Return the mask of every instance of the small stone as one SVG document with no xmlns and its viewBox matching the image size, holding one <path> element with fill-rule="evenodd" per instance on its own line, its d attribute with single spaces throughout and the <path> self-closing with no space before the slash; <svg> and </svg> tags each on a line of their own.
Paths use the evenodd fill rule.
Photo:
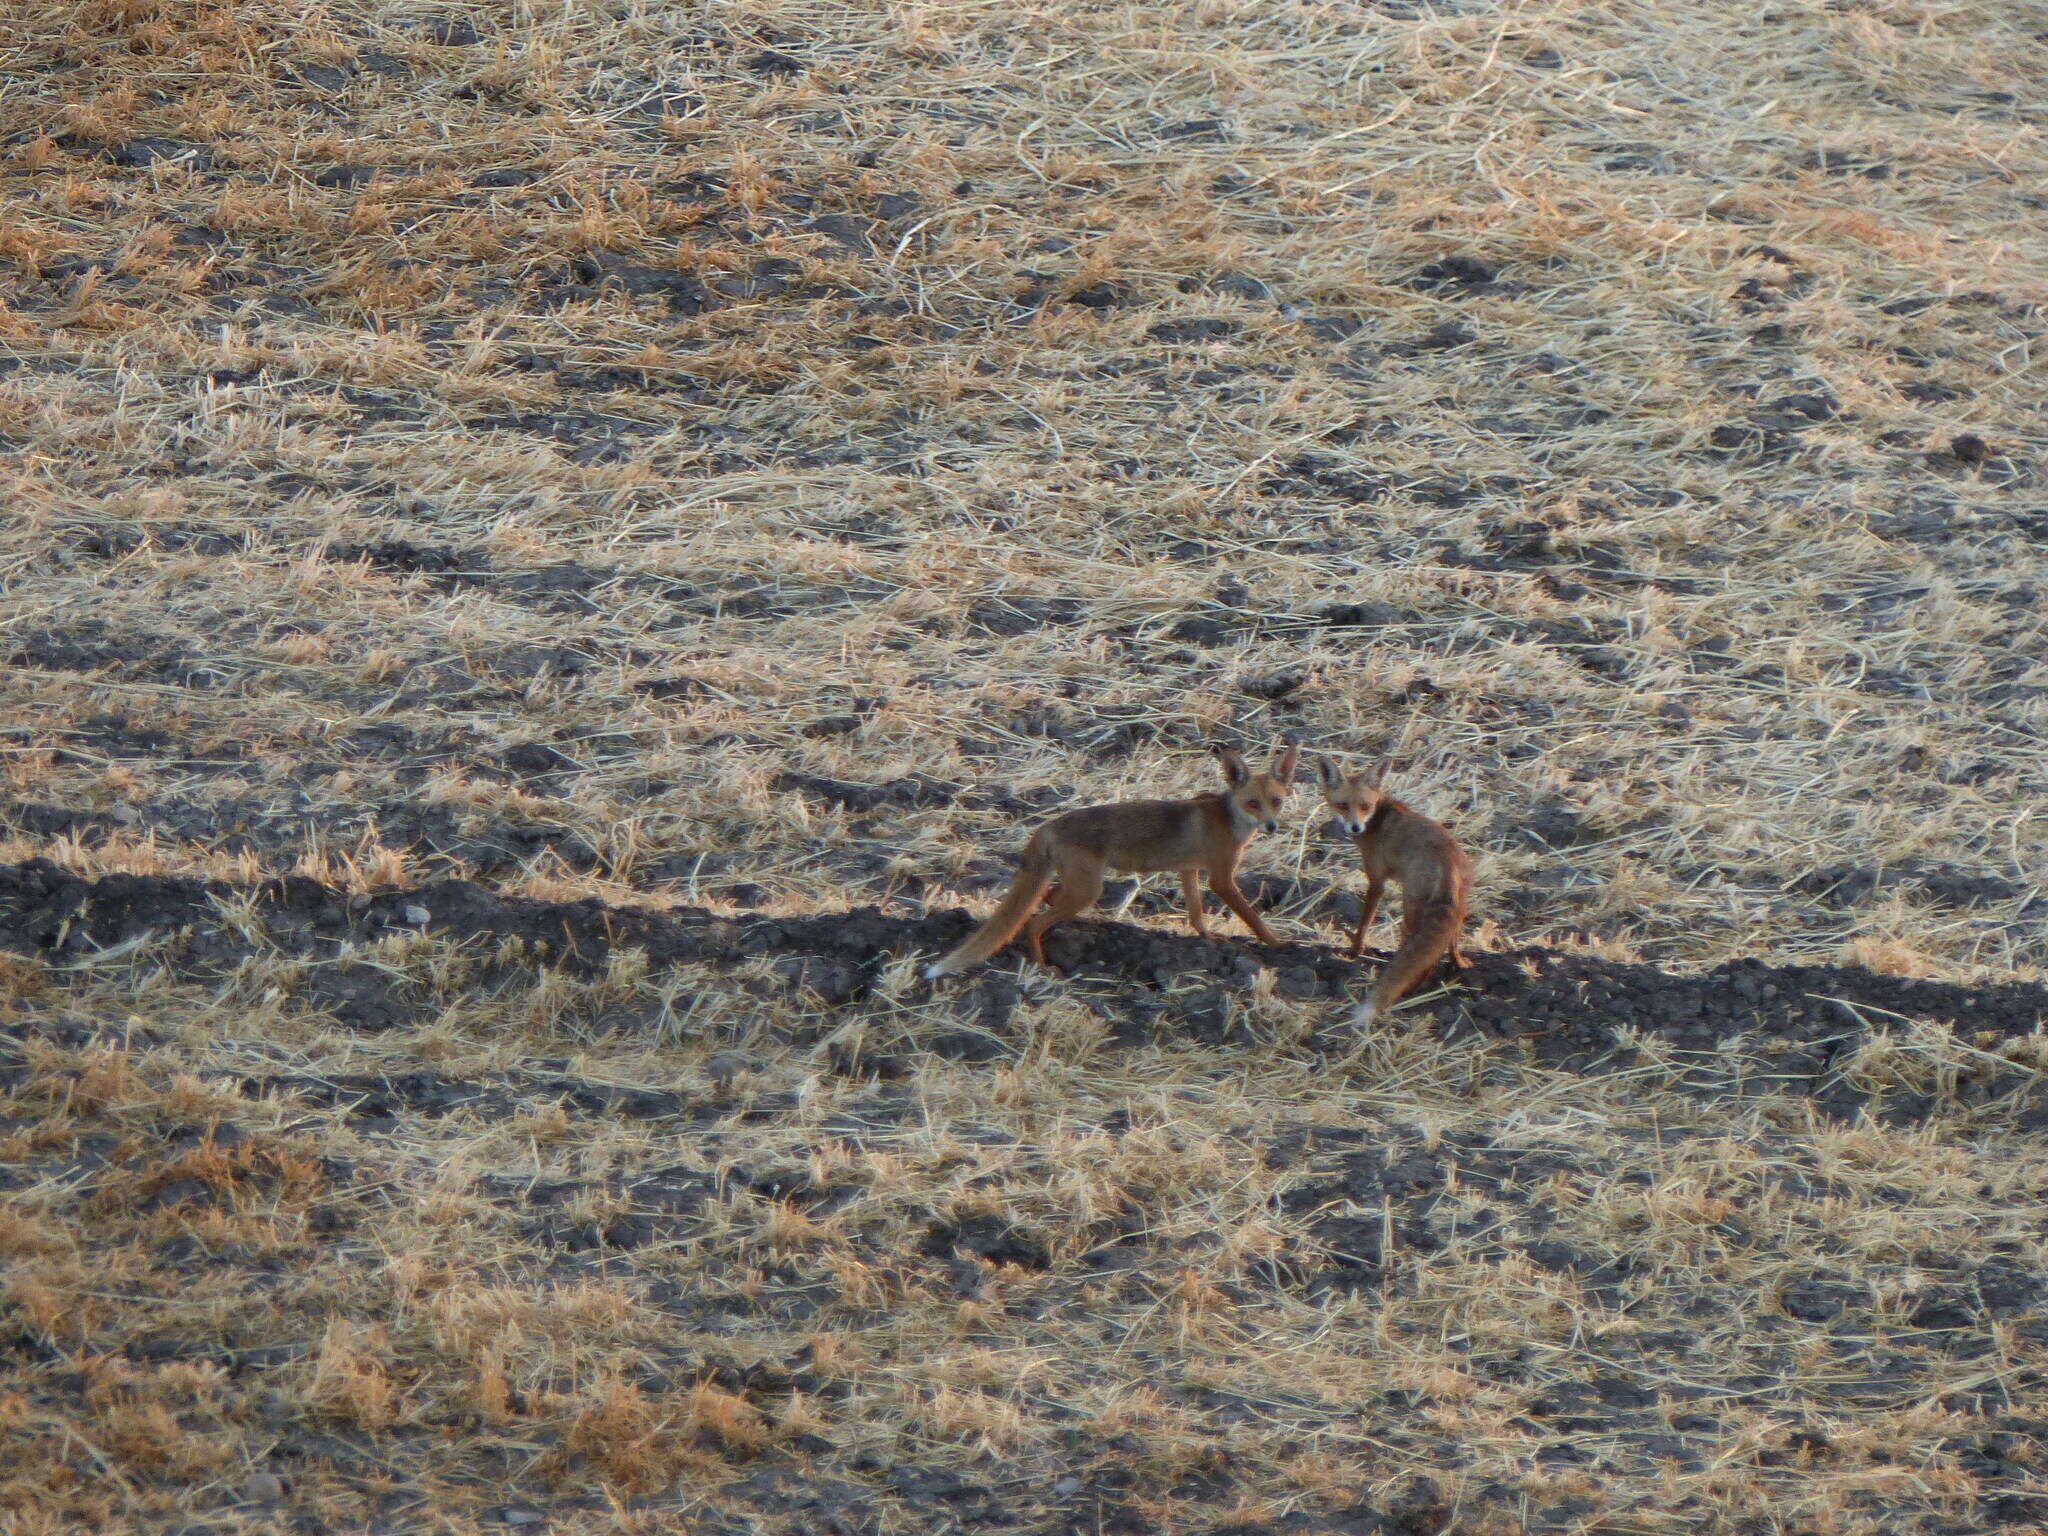
<svg viewBox="0 0 2048 1536">
<path fill-rule="evenodd" d="M 473 24 L 464 18 L 434 18 L 420 25 L 419 34 L 427 42 L 450 47 L 467 47 L 476 45 L 483 40 Z"/>
<path fill-rule="evenodd" d="M 502 761 L 509 771 L 522 775 L 538 775 L 557 772 L 576 767 L 575 762 L 565 754 L 545 743 L 529 742 L 507 749 L 502 755 Z"/>
<path fill-rule="evenodd" d="M 1469 344 L 1477 340 L 1477 334 L 1472 328 L 1454 319 L 1440 323 L 1422 336 L 1406 344 L 1414 351 L 1438 351 L 1449 350 Z"/>
<path fill-rule="evenodd" d="M 1190 345 L 1228 338 L 1238 333 L 1242 327 L 1238 322 L 1221 317 L 1195 317 L 1162 321 L 1151 326 L 1146 333 L 1148 339 L 1171 345 Z"/>
<path fill-rule="evenodd" d="M 719 1087 L 728 1086 L 741 1076 L 754 1070 L 756 1064 L 751 1058 L 741 1053 L 729 1052 L 719 1052 L 710 1057 L 705 1064 L 705 1073 L 710 1082 Z"/>
<path fill-rule="evenodd" d="M 1220 620 L 1202 615 L 1194 615 L 1180 620 L 1170 632 L 1170 638 L 1206 647 L 1213 647 L 1227 643 L 1232 637 L 1232 630 Z"/>
<path fill-rule="evenodd" d="M 267 1505 L 273 1505 L 281 1501 L 285 1492 L 284 1484 L 275 1474 L 267 1470 L 259 1470 L 249 1478 L 244 1494 L 249 1502 Z"/>
<path fill-rule="evenodd" d="M 429 909 L 417 903 L 411 903 L 404 906 L 402 914 L 406 923 L 414 927 L 426 927 L 431 920 L 432 915 Z"/>
<path fill-rule="evenodd" d="M 1423 267 L 1412 281 L 1413 286 L 1429 291 L 1449 286 L 1476 289 L 1491 285 L 1496 279 L 1495 271 L 1476 259 L 1466 256 L 1451 256 Z"/>
<path fill-rule="evenodd" d="M 1241 679 L 1240 686 L 1245 692 L 1255 697 L 1275 702 L 1287 699 L 1301 689 L 1309 680 L 1307 672 L 1297 668 L 1286 668 L 1272 673 Z"/>
<path fill-rule="evenodd" d="M 1386 604 L 1374 602 L 1334 603 L 1326 605 L 1320 610 L 1320 616 L 1325 623 L 1333 627 L 1377 628 L 1403 623 L 1410 617 L 1401 610 Z"/>
<path fill-rule="evenodd" d="M 208 1184 L 197 1179 L 185 1178 L 166 1183 L 144 1199 L 139 1208 L 145 1212 L 172 1209 L 191 1204 L 214 1204 L 214 1192 Z"/>
<path fill-rule="evenodd" d="M 1055 1484 L 1053 1491 L 1056 1498 L 1068 1498 L 1079 1492 L 1084 1485 L 1081 1478 L 1071 1475 L 1062 1476 Z"/>
<path fill-rule="evenodd" d="M 800 728 L 801 735 L 815 739 L 851 734 L 859 730 L 861 722 L 857 715 L 835 715 L 808 722 Z"/>
</svg>

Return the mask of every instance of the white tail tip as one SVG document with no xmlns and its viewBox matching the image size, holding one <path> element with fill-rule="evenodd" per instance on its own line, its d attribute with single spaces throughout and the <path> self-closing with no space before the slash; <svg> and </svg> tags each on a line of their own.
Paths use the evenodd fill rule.
<svg viewBox="0 0 2048 1536">
<path fill-rule="evenodd" d="M 924 966 L 921 973 L 924 979 L 936 979 L 951 973 L 948 968 L 942 961 L 933 961 Z"/>
<path fill-rule="evenodd" d="M 1368 1001 L 1356 1009 L 1351 1016 L 1350 1022 L 1353 1026 L 1361 1029 L 1371 1027 L 1376 1019 L 1378 1011 L 1376 1004 Z"/>
</svg>

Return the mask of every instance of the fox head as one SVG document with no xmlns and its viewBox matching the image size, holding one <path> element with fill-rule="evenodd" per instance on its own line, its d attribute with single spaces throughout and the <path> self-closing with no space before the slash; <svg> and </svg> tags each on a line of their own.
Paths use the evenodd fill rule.
<svg viewBox="0 0 2048 1536">
<path fill-rule="evenodd" d="M 1228 788 L 1228 801 L 1233 819 L 1244 834 L 1261 829 L 1271 833 L 1278 830 L 1280 812 L 1292 783 L 1297 761 L 1297 749 L 1288 746 L 1274 759 L 1266 773 L 1254 774 L 1236 749 L 1220 749 L 1218 755 Z"/>
<path fill-rule="evenodd" d="M 1346 834 L 1354 837 L 1363 834 L 1368 823 L 1384 798 L 1382 786 L 1386 771 L 1384 763 L 1369 774 L 1344 775 L 1326 758 L 1317 758 L 1317 773 L 1326 801 Z"/>
</svg>

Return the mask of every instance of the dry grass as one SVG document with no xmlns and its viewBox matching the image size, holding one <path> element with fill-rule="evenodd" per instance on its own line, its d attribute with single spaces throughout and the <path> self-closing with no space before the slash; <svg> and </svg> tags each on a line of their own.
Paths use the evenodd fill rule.
<svg viewBox="0 0 2048 1536">
<path fill-rule="evenodd" d="M 1035 807 L 1196 786 L 1207 741 L 1287 736 L 1362 759 L 1419 722 L 1403 783 L 1475 847 L 1482 949 L 1544 941 L 1688 971 L 1746 955 L 1986 982 L 2043 979 L 2043 200 L 2048 59 L 2038 7 L 1339 4 L 421 7 L 98 0 L 3 7 L 0 197 L 0 859 L 391 892 L 452 869 L 514 894 L 793 915 L 875 902 L 902 914 L 985 901 Z M 770 964 L 507 985 L 492 966 L 401 936 L 365 956 L 422 999 L 417 1018 L 370 1036 L 310 1007 L 290 964 L 173 980 L 143 947 L 64 973 L 7 961 L 0 986 L 30 1033 L 1 1104 L 12 1505 L 22 1528 L 489 1526 L 530 1505 L 563 1525 L 787 1529 L 1309 1529 L 1358 1503 L 1422 1528 L 1839 1532 L 2039 1523 L 2039 1363 L 2026 1313 L 1984 1305 L 1962 1344 L 1912 1321 L 1954 1258 L 2037 1275 L 2041 1193 L 2030 1139 L 1947 1100 L 1915 1126 L 1819 1123 L 1792 1099 L 1702 1104 L 1655 1068 L 1591 1078 L 1497 1048 L 1402 1036 L 1332 1079 L 1305 1044 L 1326 1019 L 1260 983 L 1242 1005 L 1265 1049 L 1107 1046 L 1102 1013 L 1058 986 L 1023 1001 L 1004 1057 L 975 1066 L 920 1055 L 899 1122 L 858 1133 L 834 1118 L 890 1094 L 823 1071 L 827 1029 L 912 1049 L 964 1019 L 896 977 L 847 1017 L 781 994 Z M 1355 879 L 1308 811 L 1251 859 L 1287 932 L 1328 940 Z M 366 1113 L 245 1082 L 427 1071 L 502 1088 L 495 1109 Z M 619 1180 L 681 1167 L 719 1187 L 649 1244 L 580 1249 L 562 1234 L 644 1214 Z M 1949 1093 L 1966 1047 L 1910 1031 L 1863 1047 L 1858 1081 Z M 1435 1158 L 1439 1184 L 1298 1201 L 1365 1148 Z M 692 1114 L 641 1121 L 562 1105 L 555 1079 L 685 1090 Z M 934 1222 L 1014 1221 L 1045 1262 L 1002 1266 L 946 1253 Z M 1867 1297 L 1824 1326 L 1783 1316 L 1774 1297 L 1817 1271 Z M 1391 1256 L 1369 1286 L 1325 1250 L 1378 1210 Z M 1144 890 L 1134 915 L 1169 925 L 1177 892 Z"/>
<path fill-rule="evenodd" d="M 1 1232 L 19 1377 L 8 1498 L 45 1522 L 152 1528 L 199 1506 L 227 1529 L 260 1529 L 280 1501 L 301 1521 L 485 1530 L 539 1510 L 566 1525 L 689 1516 L 803 1530 L 806 1508 L 870 1531 L 976 1516 L 995 1528 L 1345 1530 L 1334 1511 L 1388 1509 L 1417 1530 L 1961 1529 L 2039 1496 L 2041 1228 L 2048 1204 L 2033 1137 L 1943 1113 L 1912 1127 L 1817 1122 L 1797 1101 L 1704 1102 L 1653 1063 L 1593 1077 L 1546 1070 L 1512 1049 L 1397 1035 L 1337 1075 L 1297 1051 L 1252 1055 L 1171 1041 L 1106 1055 L 1062 1035 L 1060 998 L 1022 1004 L 1016 1057 L 979 1066 L 927 1058 L 902 1088 L 834 1076 L 788 1004 L 696 967 L 680 978 L 717 1004 L 721 1040 L 588 1039 L 569 1019 L 653 1000 L 652 984 L 597 983 L 551 1021 L 502 992 L 496 1018 L 467 1017 L 475 982 L 444 956 L 422 1029 L 353 1037 L 286 1003 L 224 1011 L 217 991 L 138 970 L 64 993 L 79 1019 L 148 1018 L 152 1029 L 66 1027 L 32 996 L 0 1156 L 16 1179 Z M 1971 1051 L 1944 1035 L 1904 1036 L 1852 1069 L 1869 1086 L 1969 1075 Z M 648 1110 L 589 1101 L 607 1083 L 661 1090 Z"/>
</svg>

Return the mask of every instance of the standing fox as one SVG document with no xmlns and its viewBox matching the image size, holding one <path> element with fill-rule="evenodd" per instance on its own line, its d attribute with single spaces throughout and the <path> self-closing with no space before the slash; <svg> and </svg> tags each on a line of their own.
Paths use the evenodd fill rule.
<svg viewBox="0 0 2048 1536">
<path fill-rule="evenodd" d="M 1296 767 L 1297 752 L 1289 746 L 1263 774 L 1252 774 L 1240 752 L 1226 748 L 1218 752 L 1227 790 L 1178 801 L 1147 800 L 1081 808 L 1058 817 L 1035 832 L 1024 849 L 1017 876 L 991 917 L 955 950 L 925 967 L 925 977 L 940 977 L 986 960 L 1022 931 L 1029 958 L 1044 967 L 1042 936 L 1054 925 L 1089 908 L 1099 897 L 1106 873 L 1180 872 L 1193 931 L 1207 937 L 1197 873 L 1206 870 L 1211 889 L 1268 946 L 1279 943 L 1238 887 L 1233 876 L 1245 843 L 1259 830 L 1274 831 Z M 1036 910 L 1051 891 L 1044 911 Z"/>
<path fill-rule="evenodd" d="M 1330 761 L 1318 758 L 1317 772 L 1327 802 L 1358 848 L 1368 880 L 1364 908 L 1348 953 L 1355 959 L 1362 954 L 1365 937 L 1388 879 L 1400 886 L 1403 906 L 1401 942 L 1383 969 L 1368 1001 L 1353 1013 L 1352 1023 L 1367 1027 L 1446 957 L 1460 969 L 1468 964 L 1457 945 L 1466 914 L 1471 880 L 1471 862 L 1447 828 L 1383 793 L 1384 765 L 1370 777 L 1341 775 Z"/>
</svg>

